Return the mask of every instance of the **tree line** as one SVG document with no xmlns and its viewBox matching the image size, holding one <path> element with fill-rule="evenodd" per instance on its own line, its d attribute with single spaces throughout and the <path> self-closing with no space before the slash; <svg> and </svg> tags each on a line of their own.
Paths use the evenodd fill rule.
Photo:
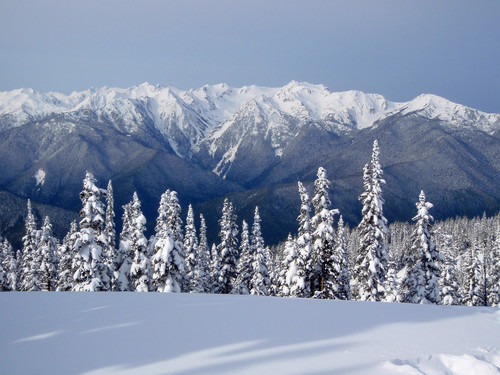
<svg viewBox="0 0 500 375">
<path fill-rule="evenodd" d="M 357 228 L 349 229 L 337 209 L 332 209 L 329 195 L 330 185 L 324 167 L 318 169 L 312 197 L 302 183 L 297 182 L 301 202 L 298 218 L 298 233 L 274 248 L 266 246 L 261 231 L 261 216 L 256 206 L 252 226 L 243 219 L 240 232 L 233 204 L 226 197 L 222 210 L 218 244 L 208 245 L 205 218 L 200 214 L 200 227 L 196 229 L 194 212 L 190 204 L 184 222 L 181 217 L 181 207 L 175 191 L 168 190 L 161 196 L 154 234 L 148 239 L 145 234 L 146 222 L 138 195 L 134 192 L 132 201 L 123 206 L 122 230 L 116 243 L 115 215 L 112 182 L 108 183 L 107 189 L 99 188 L 91 172 L 86 173 L 80 198 L 82 202 L 79 222 L 74 221 L 61 243 L 53 236 L 50 220 L 47 216 L 39 230 L 28 199 L 23 248 L 15 253 L 7 240 L 0 241 L 0 291 L 100 291 L 183 292 L 266 295 L 286 297 L 443 304 L 451 305 L 498 306 L 500 302 L 500 217 L 475 219 L 449 219 L 436 225 L 429 211 L 432 207 L 422 191 L 416 204 L 415 223 L 394 223 L 389 226 L 383 214 L 382 187 L 385 183 L 379 159 L 379 145 L 375 140 L 371 159 L 363 168 L 362 219 Z"/>
</svg>

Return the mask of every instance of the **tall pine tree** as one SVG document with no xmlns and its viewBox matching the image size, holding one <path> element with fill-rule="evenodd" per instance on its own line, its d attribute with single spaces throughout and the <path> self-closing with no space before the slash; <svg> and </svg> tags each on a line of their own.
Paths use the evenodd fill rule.
<svg viewBox="0 0 500 375">
<path fill-rule="evenodd" d="M 264 245 L 264 241 L 262 237 L 260 224 L 261 220 L 258 207 L 255 208 L 253 227 L 252 225 L 251 245 L 252 267 L 252 277 L 250 281 L 250 294 L 255 295 L 269 295 L 270 280 L 269 275 L 268 268 L 266 264 L 266 257 Z"/>
<path fill-rule="evenodd" d="M 220 226 L 220 230 L 219 234 L 221 242 L 217 248 L 220 258 L 220 265 L 217 271 L 217 280 L 220 287 L 219 293 L 224 294 L 228 294 L 232 292 L 234 284 L 236 278 L 238 250 L 237 238 L 238 232 L 236 221 L 236 217 L 232 203 L 226 198 L 223 205 L 222 216 L 219 222 Z"/>
<path fill-rule="evenodd" d="M 80 194 L 80 198 L 82 202 L 82 209 L 79 214 L 81 218 L 79 231 L 75 233 L 74 249 L 76 254 L 73 264 L 75 284 L 72 290 L 79 291 L 102 291 L 109 290 L 109 280 L 103 260 L 103 250 L 106 245 L 103 233 L 105 222 L 105 207 L 102 200 L 106 195 L 106 190 L 97 187 L 96 180 L 91 172 L 87 172 L 83 184 L 83 189 Z"/>
<path fill-rule="evenodd" d="M 146 219 L 141 210 L 141 203 L 136 192 L 134 192 L 131 208 L 132 224 L 132 230 L 130 240 L 130 249 L 133 256 L 132 263 L 130 269 L 130 276 L 133 291 L 144 292 L 148 292 L 151 278 L 151 262 L 148 250 L 148 242 L 144 234 L 146 227 Z"/>
<path fill-rule="evenodd" d="M 388 258 L 385 240 L 387 230 L 386 227 L 387 221 L 383 215 L 383 207 L 384 201 L 382 197 L 382 192 L 381 185 L 386 182 L 381 178 L 383 174 L 379 159 L 379 150 L 378 143 L 375 139 L 373 146 L 372 157 L 370 163 L 365 165 L 363 172 L 363 186 L 364 190 L 359 199 L 363 202 L 362 219 L 358 227 L 360 238 L 360 242 L 357 259 L 353 274 L 355 293 L 357 299 L 364 301 L 382 301 L 385 296 L 385 289 L 384 287 L 387 269 Z"/>
</svg>

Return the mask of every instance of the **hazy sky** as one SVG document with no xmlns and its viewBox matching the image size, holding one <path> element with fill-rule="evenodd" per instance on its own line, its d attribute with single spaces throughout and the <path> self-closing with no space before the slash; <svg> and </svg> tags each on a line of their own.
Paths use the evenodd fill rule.
<svg viewBox="0 0 500 375">
<path fill-rule="evenodd" d="M 222 82 L 238 87 L 245 85 L 281 86 L 292 80 L 323 83 L 333 91 L 354 89 L 381 94 L 394 101 L 406 101 L 422 93 L 433 93 L 457 102 L 490 112 L 500 112 L 500 1 L 425 0 L 411 1 L 356 0 L 336 1 L 180 0 L 176 1 L 142 0 L 134 1 L 122 0 L 48 1 L 0 0 L 0 91 L 29 86 L 40 91 L 70 91 L 105 86 L 129 87 L 146 81 L 185 89 Z"/>
</svg>

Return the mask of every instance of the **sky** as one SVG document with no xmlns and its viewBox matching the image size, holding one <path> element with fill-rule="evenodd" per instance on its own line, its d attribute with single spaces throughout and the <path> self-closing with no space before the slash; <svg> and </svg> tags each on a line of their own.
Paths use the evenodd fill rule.
<svg viewBox="0 0 500 375">
<path fill-rule="evenodd" d="M 28 86 L 38 91 L 57 91 L 66 93 L 105 86 L 128 87 L 146 82 L 186 89 L 224 82 L 235 87 L 254 84 L 273 87 L 282 86 L 292 80 L 324 84 L 332 91 L 356 90 L 381 94 L 391 101 L 407 101 L 422 93 L 431 93 L 484 111 L 500 113 L 500 1 L 436 0 L 405 1 L 397 0 L 336 1 L 270 0 L 186 0 L 178 1 L 156 0 L 45 0 L 0 0 L 0 92 Z"/>
</svg>

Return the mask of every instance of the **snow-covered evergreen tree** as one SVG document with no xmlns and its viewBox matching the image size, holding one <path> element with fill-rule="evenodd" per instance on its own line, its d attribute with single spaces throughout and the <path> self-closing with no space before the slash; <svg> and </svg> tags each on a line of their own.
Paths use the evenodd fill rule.
<svg viewBox="0 0 500 375">
<path fill-rule="evenodd" d="M 185 263 L 186 268 L 185 277 L 185 281 L 186 285 L 185 290 L 187 292 L 194 291 L 197 281 L 195 280 L 199 257 L 198 256 L 198 247 L 195 223 L 194 222 L 194 215 L 191 203 L 188 208 L 188 213 L 187 213 L 185 229 L 184 241 Z"/>
<path fill-rule="evenodd" d="M 340 272 L 338 286 L 338 293 L 336 297 L 343 300 L 351 300 L 350 285 L 349 258 L 348 249 L 345 232 L 344 222 L 342 216 L 340 216 L 338 224 L 337 234 L 336 241 L 336 248 L 334 252 L 340 259 Z"/>
<path fill-rule="evenodd" d="M 133 229 L 133 225 L 132 202 L 123 205 L 122 228 L 120 235 L 119 247 L 115 249 L 115 255 L 113 258 L 113 263 L 112 267 L 113 271 L 112 284 L 112 291 L 131 291 L 131 283 L 130 270 L 133 258 L 133 254 L 131 250 L 131 241 Z"/>
<path fill-rule="evenodd" d="M 285 244 L 283 258 L 279 275 L 278 284 L 279 286 L 278 295 L 282 297 L 288 297 L 292 295 L 292 290 L 296 290 L 295 286 L 297 282 L 297 265 L 298 251 L 295 242 L 290 233 Z"/>
<path fill-rule="evenodd" d="M 429 303 L 436 304 L 440 304 L 441 302 L 439 282 L 440 276 L 440 270 L 438 264 L 442 261 L 442 257 L 431 238 L 433 217 L 429 214 L 428 210 L 433 207 L 432 203 L 426 201 L 425 195 L 422 190 L 417 204 L 418 214 L 412 219 L 417 222 L 418 246 L 421 246 L 424 257 L 422 261 L 426 279 L 425 283 L 426 287 L 426 299 Z"/>
<path fill-rule="evenodd" d="M 155 229 L 155 237 L 152 245 L 153 251 L 152 263 L 153 269 L 153 277 L 152 281 L 153 289 L 159 292 L 171 292 L 180 293 L 185 273 L 185 263 L 184 254 L 181 248 L 182 244 L 179 233 L 174 237 L 173 229 L 178 231 L 178 223 L 181 218 L 176 216 L 180 211 L 180 207 L 177 209 L 178 202 L 172 204 L 171 199 L 175 197 L 169 189 L 161 197 Z"/>
<path fill-rule="evenodd" d="M 181 217 L 181 207 L 177 195 L 177 191 L 170 191 L 170 197 L 168 201 L 168 208 L 167 212 L 168 218 L 168 225 L 172 234 L 172 238 L 174 246 L 174 253 L 178 254 L 182 260 L 183 266 L 179 267 L 180 277 L 181 277 L 180 282 L 181 291 L 187 291 L 188 285 L 186 275 L 187 269 L 186 271 L 185 259 L 186 257 L 183 244 L 184 240 L 183 235 L 183 223 Z"/>
<path fill-rule="evenodd" d="M 296 242 L 298 254 L 297 259 L 297 281 L 292 287 L 291 296 L 302 298 L 307 298 L 312 296 L 311 279 L 313 271 L 312 250 L 311 220 L 310 216 L 311 212 L 311 205 L 309 196 L 303 184 L 299 180 L 298 187 L 301 201 L 300 214 L 297 219 L 299 223 L 297 242 Z"/>
<path fill-rule="evenodd" d="M 222 287 L 219 281 L 219 275 L 221 266 L 221 262 L 219 253 L 215 244 L 212 244 L 211 251 L 210 274 L 210 293 L 217 294 L 221 293 L 221 289 Z"/>
<path fill-rule="evenodd" d="M 237 238 L 238 232 L 236 221 L 236 217 L 232 203 L 226 198 L 224 201 L 221 220 L 219 220 L 220 228 L 219 234 L 221 242 L 217 248 L 220 258 L 220 267 L 217 276 L 221 294 L 228 294 L 232 292 L 234 284 L 236 278 L 238 250 Z"/>
<path fill-rule="evenodd" d="M 18 289 L 17 283 L 18 269 L 18 263 L 14 255 L 14 251 L 9 241 L 5 238 L 2 245 L 0 245 L 2 254 L 2 259 L 3 279 L 3 291 L 17 291 Z"/>
<path fill-rule="evenodd" d="M 457 274 L 457 263 L 455 257 L 456 250 L 453 247 L 452 236 L 448 235 L 446 237 L 446 245 L 448 246 L 443 247 L 443 260 L 441 263 L 441 275 L 440 282 L 441 300 L 443 305 L 462 305 L 462 296 Z"/>
<path fill-rule="evenodd" d="M 317 174 L 317 178 L 315 182 L 315 194 L 312 200 L 315 210 L 315 214 L 311 220 L 312 236 L 313 261 L 315 266 L 313 277 L 313 292 L 317 294 L 321 293 L 322 298 L 326 298 L 330 299 L 337 298 L 339 291 L 340 265 L 340 258 L 335 252 L 335 243 L 333 223 L 333 214 L 329 209 L 331 204 L 328 192 L 330 187 L 330 183 L 327 178 L 325 168 L 319 167 Z"/>
<path fill-rule="evenodd" d="M 362 219 L 358 227 L 360 238 L 360 247 L 358 251 L 358 256 L 353 274 L 353 285 L 356 298 L 363 301 L 380 301 L 384 299 L 385 295 L 385 289 L 384 287 L 387 269 L 388 258 L 385 240 L 387 230 L 386 227 L 387 221 L 383 215 L 383 207 L 384 201 L 382 197 L 382 192 L 381 185 L 386 182 L 381 178 L 383 173 L 379 160 L 379 151 L 378 142 L 374 140 L 372 156 L 370 163 L 365 165 L 363 172 L 363 186 L 364 190 L 359 199 L 363 202 Z"/>
<path fill-rule="evenodd" d="M 74 246 L 76 255 L 73 264 L 74 276 L 75 284 L 72 290 L 79 291 L 100 291 L 109 290 L 109 281 L 103 260 L 102 253 L 106 245 L 103 233 L 105 222 L 105 207 L 102 200 L 106 195 L 106 190 L 97 187 L 95 178 L 92 173 L 87 172 L 83 184 L 83 189 L 80 194 L 80 198 L 82 202 L 82 209 L 80 213 L 81 220 L 79 225 L 80 229 L 75 234 Z"/>
<path fill-rule="evenodd" d="M 204 216 L 200 213 L 200 231 L 199 242 L 197 250 L 197 261 L 193 280 L 192 289 L 193 292 L 202 293 L 206 293 L 210 292 L 210 250 L 208 246 L 207 235 L 207 229 L 205 220 Z"/>
<path fill-rule="evenodd" d="M 103 256 L 103 260 L 107 277 L 110 281 L 110 288 L 113 289 L 114 277 L 115 273 L 114 266 L 114 260 L 116 256 L 116 234 L 114 217 L 115 219 L 114 204 L 114 195 L 111 179 L 108 182 L 106 198 L 106 211 L 105 226 L 103 234 L 105 238 Z"/>
<path fill-rule="evenodd" d="M 32 211 L 31 201 L 28 198 L 27 209 L 27 213 L 25 225 L 25 235 L 23 238 L 23 245 L 21 266 L 20 275 L 20 291 L 37 291 L 41 290 L 39 275 L 40 273 L 41 257 L 38 251 L 39 231 L 37 230 L 35 217 Z"/>
<path fill-rule="evenodd" d="M 57 251 L 58 246 L 57 241 L 53 236 L 51 223 L 49 217 L 46 215 L 41 230 L 41 234 L 38 246 L 38 251 L 41 255 L 40 274 L 40 286 L 42 291 L 55 291 L 57 287 L 58 269 L 58 263 L 59 263 Z"/>
<path fill-rule="evenodd" d="M 76 221 L 73 221 L 70 226 L 70 230 L 69 231 L 64 238 L 61 244 L 58 248 L 59 268 L 57 286 L 56 291 L 72 291 L 74 284 L 73 272 L 72 268 L 73 260 L 75 256 L 74 250 L 74 244 L 75 234 L 78 229 Z"/>
<path fill-rule="evenodd" d="M 247 222 L 243 219 L 242 225 L 240 247 L 240 255 L 238 260 L 237 269 L 237 276 L 233 292 L 237 294 L 247 295 L 250 294 L 250 282 L 252 278 L 253 271 L 252 260 L 251 248 L 250 243 L 249 228 Z"/>
<path fill-rule="evenodd" d="M 255 208 L 253 227 L 252 225 L 251 245 L 252 267 L 252 277 L 250 281 L 250 294 L 255 295 L 269 295 L 270 279 L 268 269 L 266 263 L 266 257 L 264 243 L 261 232 L 261 226 L 260 224 L 261 220 L 258 207 Z"/>
<path fill-rule="evenodd" d="M 482 260 L 479 255 L 477 247 L 475 243 L 469 250 L 465 252 L 463 262 L 464 281 L 465 283 L 464 287 L 463 304 L 471 306 L 485 306 L 486 302 L 483 295 L 482 284 L 483 277 L 482 272 Z"/>
<path fill-rule="evenodd" d="M 488 301 L 491 306 L 495 306 L 500 307 L 500 222 L 496 226 L 495 239 L 492 244 L 491 255 L 491 264 L 489 272 L 489 284 Z"/>
<path fill-rule="evenodd" d="M 136 192 L 134 192 L 133 199 L 131 207 L 132 229 L 130 240 L 130 249 L 133 256 L 132 263 L 130 269 L 130 276 L 133 291 L 142 292 L 148 292 L 151 278 L 151 260 L 148 251 L 148 242 L 144 234 L 146 227 L 146 219 L 141 210 L 141 203 Z"/>
</svg>

